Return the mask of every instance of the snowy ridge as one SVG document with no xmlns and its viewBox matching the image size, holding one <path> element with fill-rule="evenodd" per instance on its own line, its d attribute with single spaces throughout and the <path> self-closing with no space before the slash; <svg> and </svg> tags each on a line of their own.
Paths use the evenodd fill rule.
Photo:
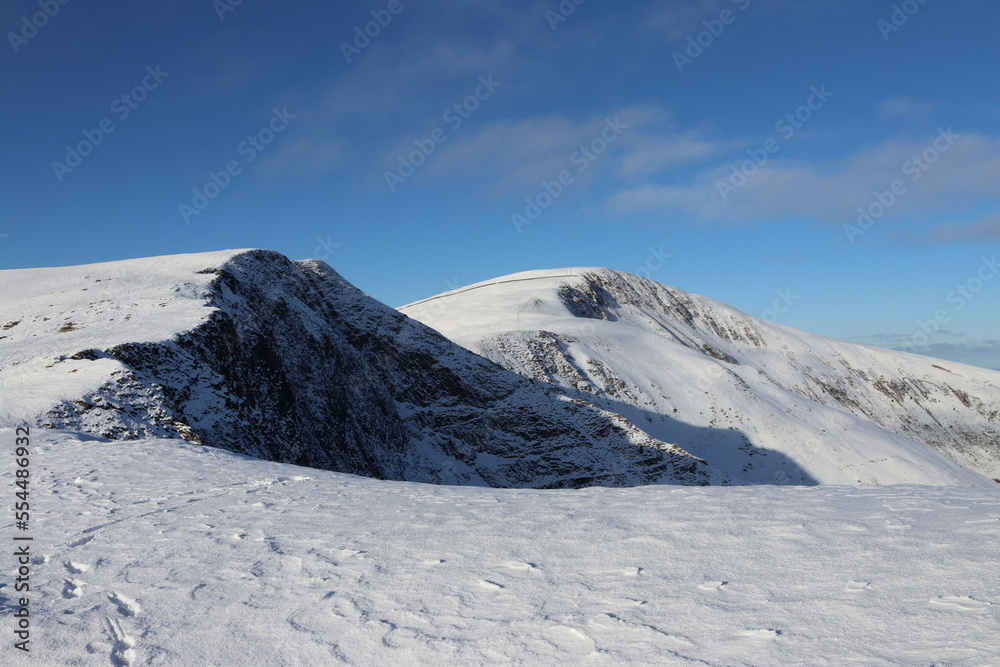
<svg viewBox="0 0 1000 667">
<path fill-rule="evenodd" d="M 401 311 L 439 330 L 454 341 L 522 375 L 542 380 L 599 405 L 606 401 L 631 407 L 617 410 L 654 437 L 676 443 L 736 480 L 754 483 L 898 483 L 987 485 L 1000 476 L 1000 373 L 874 347 L 840 342 L 760 320 L 709 298 L 689 294 L 634 275 L 596 268 L 523 272 L 485 282 L 402 307 Z"/>
<path fill-rule="evenodd" d="M 293 262 L 276 253 L 256 249 L 224 252 L 162 257 L 67 268 L 0 272 L 0 425 L 30 424 L 81 431 L 116 439 L 175 437 L 273 460 L 390 479 L 497 486 L 574 487 L 596 484 L 615 486 L 660 483 L 708 484 L 729 479 L 692 455 L 637 428 L 609 404 L 596 406 L 502 369 L 358 291 L 322 261 Z"/>
<path fill-rule="evenodd" d="M 994 489 L 910 487 L 657 487 L 544 491 L 456 487 L 384 481 L 263 461 L 173 440 L 102 442 L 76 433 L 32 431 L 33 504 L 32 593 L 33 655 L 24 664 L 65 665 L 437 665 L 526 664 L 793 666 L 823 664 L 980 666 L 1000 664 L 996 630 L 1000 615 L 1000 494 Z M 0 607 L 6 616 L 17 605 L 9 588 L 0 588 Z M 4 643 L 0 663 L 20 665 L 10 641 Z M 11 479 L 14 457 L 0 457 L 0 477 Z M 0 442 L 13 443 L 14 431 L 0 428 Z"/>
</svg>

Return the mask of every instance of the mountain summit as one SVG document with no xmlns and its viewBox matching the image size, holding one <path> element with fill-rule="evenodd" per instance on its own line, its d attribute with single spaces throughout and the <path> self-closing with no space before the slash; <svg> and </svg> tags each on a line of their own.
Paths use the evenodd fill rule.
<svg viewBox="0 0 1000 667">
<path fill-rule="evenodd" d="M 656 439 L 674 442 L 739 483 L 938 484 L 983 484 L 1000 477 L 1000 373 L 871 346 L 841 342 L 760 320 L 714 300 L 678 290 L 635 275 L 597 268 L 521 272 L 449 292 L 402 307 L 400 311 L 437 329 L 456 342 L 514 372 L 557 386 L 567 396 L 617 411 Z"/>
<path fill-rule="evenodd" d="M 629 486 L 659 483 L 704 484 L 729 480 L 677 446 L 654 439 L 616 412 L 565 396 L 550 385 L 512 373 L 452 343 L 438 333 L 361 293 L 320 261 L 293 262 L 273 251 L 246 250 L 171 256 L 73 267 L 0 271 L 0 425 L 28 424 L 80 431 L 117 440 L 170 436 L 271 460 L 387 479 L 507 487 Z"/>
</svg>

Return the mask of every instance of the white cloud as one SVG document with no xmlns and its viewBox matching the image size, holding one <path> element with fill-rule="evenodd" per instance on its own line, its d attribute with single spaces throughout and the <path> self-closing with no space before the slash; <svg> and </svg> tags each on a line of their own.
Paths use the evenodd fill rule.
<svg viewBox="0 0 1000 667">
<path fill-rule="evenodd" d="M 1000 215 L 992 215 L 980 219 L 972 223 L 967 224 L 955 223 L 949 223 L 933 226 L 920 240 L 923 244 L 932 245 L 941 245 L 972 242 L 993 242 L 1000 241 Z"/>
<path fill-rule="evenodd" d="M 467 129 L 460 128 L 419 171 L 413 179 L 417 182 L 451 179 L 483 187 L 495 194 L 523 194 L 524 189 L 536 189 L 542 180 L 552 181 L 562 169 L 574 169 L 570 161 L 572 155 L 601 134 L 608 120 L 618 119 L 628 127 L 593 163 L 595 168 L 575 177 L 575 190 L 599 171 L 605 174 L 617 169 L 627 151 L 621 151 L 619 141 L 653 123 L 659 123 L 666 115 L 661 110 L 648 107 L 631 107 L 576 120 L 560 114 L 485 122 Z M 411 141 L 406 141 L 383 158 L 386 169 L 398 164 L 397 156 L 404 148 L 412 149 Z"/>
<path fill-rule="evenodd" d="M 934 135 L 919 141 L 892 140 L 859 151 L 845 159 L 827 163 L 814 163 L 772 158 L 748 178 L 745 184 L 724 201 L 717 185 L 732 176 L 732 163 L 717 164 L 698 173 L 691 181 L 681 184 L 650 184 L 618 191 L 608 202 L 610 210 L 618 212 L 652 211 L 680 213 L 703 220 L 738 222 L 799 218 L 842 223 L 857 217 L 857 208 L 871 204 L 877 192 L 886 191 L 895 180 L 902 180 L 907 189 L 888 210 L 887 218 L 941 211 L 953 212 L 978 202 L 995 200 L 1000 179 L 1000 139 L 980 134 L 965 134 L 914 181 L 911 160 L 933 145 Z"/>
<path fill-rule="evenodd" d="M 938 342 L 932 343 L 920 349 L 932 352 L 957 352 L 978 353 L 985 352 L 1000 353 L 1000 340 L 985 339 L 967 342 Z"/>
<path fill-rule="evenodd" d="M 655 173 L 664 169 L 703 161 L 742 146 L 745 142 L 707 140 L 699 131 L 690 131 L 684 133 L 661 136 L 651 136 L 645 134 L 628 138 L 629 153 L 622 159 L 621 172 L 624 176 L 644 176 Z"/>
<path fill-rule="evenodd" d="M 909 118 L 920 120 L 926 120 L 930 115 L 934 108 L 935 104 L 933 101 L 916 99 L 907 97 L 899 97 L 885 100 L 878 105 L 877 110 L 878 115 L 886 119 Z"/>
<path fill-rule="evenodd" d="M 742 146 L 744 142 L 722 141 L 707 138 L 699 131 L 678 132 L 670 126 L 668 111 L 654 105 L 640 105 L 619 109 L 613 109 L 581 119 L 559 114 L 477 122 L 474 117 L 469 124 L 449 133 L 448 139 L 413 177 L 413 183 L 427 183 L 449 179 L 484 187 L 495 194 L 519 194 L 527 188 L 537 188 L 542 180 L 553 180 L 562 169 L 572 169 L 571 156 L 600 136 L 608 120 L 618 119 L 628 128 L 593 162 L 594 168 L 574 177 L 574 190 L 596 177 L 612 185 L 620 178 L 630 182 L 667 169 L 701 163 L 724 152 Z M 380 160 L 383 169 L 394 169 L 399 162 L 398 156 L 413 150 L 415 137 L 409 137 L 388 148 Z"/>
<path fill-rule="evenodd" d="M 484 3 L 434 0 L 413 5 L 401 14 L 348 65 L 336 44 L 350 40 L 351 29 L 348 25 L 332 38 L 330 78 L 311 86 L 286 90 L 281 99 L 300 114 L 295 127 L 300 140 L 296 145 L 266 158 L 270 164 L 261 167 L 271 171 L 297 160 L 303 173 L 311 168 L 321 173 L 335 167 L 349 168 L 356 172 L 377 171 L 381 151 L 406 138 L 415 139 L 424 128 L 433 129 L 444 109 L 475 87 L 478 77 L 493 74 L 502 82 L 517 82 L 528 72 L 535 77 L 546 76 L 546 60 L 537 58 L 538 48 L 529 48 L 533 33 L 549 29 L 543 20 L 526 20 L 524 9 L 508 3 Z M 506 83 L 505 93 L 518 84 Z M 540 48 L 553 48 L 548 39 Z M 479 26 L 474 32 L 468 28 L 470 24 Z"/>
</svg>

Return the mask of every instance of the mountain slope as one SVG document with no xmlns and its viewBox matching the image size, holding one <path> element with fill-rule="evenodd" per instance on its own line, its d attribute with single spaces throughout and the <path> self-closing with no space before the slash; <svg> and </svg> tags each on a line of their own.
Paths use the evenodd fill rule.
<svg viewBox="0 0 1000 667">
<path fill-rule="evenodd" d="M 499 486 L 563 487 L 668 483 L 701 484 L 726 480 L 680 448 L 654 439 L 612 411 L 565 397 L 550 387 L 506 371 L 361 293 L 320 261 L 293 262 L 274 252 L 252 250 L 173 256 L 75 267 L 0 272 L 0 425 L 25 423 L 77 430 L 112 438 L 177 437 L 272 460 L 390 479 Z"/>
<path fill-rule="evenodd" d="M 462 345 L 518 373 L 556 385 L 570 396 L 586 396 L 597 405 L 607 402 L 630 406 L 619 411 L 654 437 L 674 442 L 735 479 L 759 483 L 817 481 L 825 483 L 989 484 L 988 478 L 1000 478 L 1000 373 L 904 353 L 830 340 L 751 317 L 719 302 L 667 287 L 644 278 L 602 268 L 517 273 L 402 307 L 401 311 L 435 328 Z"/>
</svg>

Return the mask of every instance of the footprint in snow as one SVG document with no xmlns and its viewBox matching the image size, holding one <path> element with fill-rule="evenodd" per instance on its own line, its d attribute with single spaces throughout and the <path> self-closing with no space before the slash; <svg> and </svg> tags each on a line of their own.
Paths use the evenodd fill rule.
<svg viewBox="0 0 1000 667">
<path fill-rule="evenodd" d="M 111 657 L 112 664 L 116 667 L 127 667 L 132 664 L 135 658 L 135 651 L 134 649 L 135 641 L 132 637 L 128 635 L 119 621 L 106 616 L 106 620 L 113 644 L 112 646 Z"/>
<path fill-rule="evenodd" d="M 515 572 L 524 573 L 530 572 L 538 567 L 536 564 L 532 563 L 516 561 L 509 561 L 498 564 L 499 566 Z"/>
<path fill-rule="evenodd" d="M 722 591 L 727 589 L 728 582 L 724 581 L 710 581 L 699 585 L 698 588 L 703 591 Z"/>
<path fill-rule="evenodd" d="M 344 557 L 356 557 L 360 559 L 364 559 L 365 557 L 366 551 L 362 551 L 350 549 L 340 549 L 335 552 Z"/>
<path fill-rule="evenodd" d="M 69 599 L 80 597 L 83 593 L 83 587 L 86 583 L 69 577 L 63 581 L 63 588 L 61 593 L 64 598 Z"/>
<path fill-rule="evenodd" d="M 941 596 L 941 597 L 930 599 L 929 604 L 933 607 L 945 610 L 968 613 L 983 613 L 992 603 L 975 599 L 967 596 Z"/>
<path fill-rule="evenodd" d="M 851 592 L 857 592 L 865 590 L 871 590 L 872 588 L 870 582 L 864 582 L 851 580 L 845 585 L 845 590 Z"/>
<path fill-rule="evenodd" d="M 769 629 L 750 629 L 740 632 L 741 636 L 751 639 L 768 640 L 774 639 L 783 634 L 781 630 L 772 629 L 768 628 Z"/>
<path fill-rule="evenodd" d="M 134 616 L 141 612 L 141 608 L 137 602 L 119 593 L 113 591 L 107 594 L 109 600 L 117 606 L 120 613 L 126 616 Z"/>
<path fill-rule="evenodd" d="M 88 535 L 68 545 L 71 547 L 75 547 L 82 546 L 88 543 L 93 540 L 95 536 L 91 535 Z"/>
<path fill-rule="evenodd" d="M 89 570 L 90 566 L 86 564 L 77 563 L 72 561 L 68 561 L 64 563 L 64 567 L 72 574 L 81 574 Z"/>
<path fill-rule="evenodd" d="M 243 540 L 250 540 L 255 542 L 259 542 L 264 540 L 266 536 L 264 535 L 263 531 L 257 528 L 253 528 L 245 532 L 238 533 L 233 535 L 233 539 L 242 541 Z"/>
<path fill-rule="evenodd" d="M 486 592 L 496 593 L 506 588 L 502 585 L 488 580 L 481 580 L 476 584 L 480 589 Z"/>
</svg>

